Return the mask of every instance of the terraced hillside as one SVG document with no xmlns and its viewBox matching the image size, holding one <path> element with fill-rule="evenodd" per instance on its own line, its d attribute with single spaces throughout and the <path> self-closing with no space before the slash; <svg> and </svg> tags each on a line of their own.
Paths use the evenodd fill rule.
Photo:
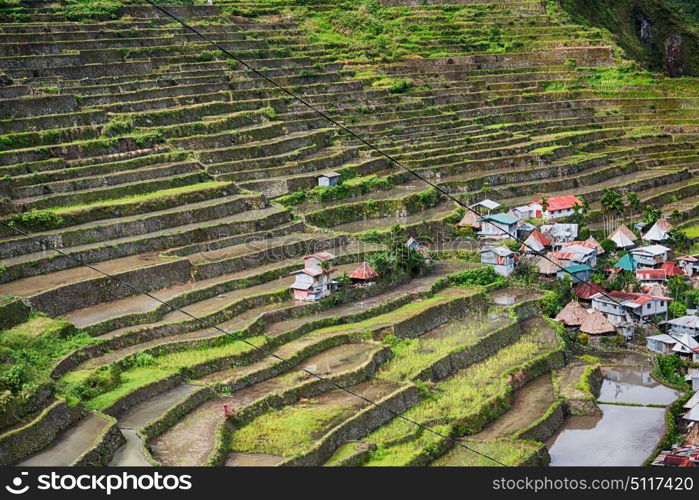
<svg viewBox="0 0 699 500">
<path fill-rule="evenodd" d="M 431 272 L 390 274 L 373 287 L 351 289 L 319 303 L 295 302 L 289 289 L 302 256 L 323 250 L 333 252 L 339 272 L 352 272 L 364 258 L 383 250 L 392 226 L 400 224 L 407 234 L 424 238 L 450 234 L 459 214 L 453 204 L 295 100 L 228 59 L 208 43 L 150 6 L 128 4 L 96 18 L 63 2 L 0 2 L 0 216 L 0 298 L 0 323 L 3 352 L 0 463 L 55 464 L 277 465 L 368 464 L 482 463 L 448 451 L 453 442 L 414 427 L 337 389 L 338 384 L 442 433 L 462 437 L 508 465 L 546 462 L 544 447 L 517 437 L 549 411 L 530 412 L 520 428 L 483 429 L 519 400 L 512 393 L 561 365 L 563 342 L 541 312 L 541 293 L 528 294 L 499 280 L 488 286 L 462 277 L 476 265 L 462 261 L 436 261 Z M 642 203 L 691 219 L 697 215 L 697 80 L 647 73 L 625 59 L 603 31 L 572 24 L 563 12 L 534 0 L 485 2 L 476 0 L 315 3 L 309 9 L 284 0 L 259 0 L 173 7 L 169 10 L 224 47 L 455 195 L 471 201 L 486 195 L 510 205 L 542 194 L 582 194 L 597 218 L 604 188 L 637 193 Z M 325 376 L 322 382 L 252 348 L 255 344 Z M 339 187 L 317 188 L 319 174 L 339 172 Z M 190 316 L 174 311 L 160 301 L 185 310 Z M 244 343 L 222 331 L 246 337 Z"/>
</svg>

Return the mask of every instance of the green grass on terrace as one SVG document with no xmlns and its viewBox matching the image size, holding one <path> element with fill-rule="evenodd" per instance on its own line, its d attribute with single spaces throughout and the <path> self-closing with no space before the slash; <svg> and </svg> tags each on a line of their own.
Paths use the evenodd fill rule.
<svg viewBox="0 0 699 500">
<path fill-rule="evenodd" d="M 436 384 L 436 389 L 428 394 L 421 403 L 407 411 L 405 415 L 411 419 L 422 423 L 452 421 L 462 418 L 471 411 L 475 411 L 490 398 L 505 391 L 508 384 L 503 375 L 508 371 L 560 347 L 560 341 L 553 329 L 539 322 L 532 329 L 524 333 L 517 342 L 500 350 L 497 354 L 457 372 L 450 377 Z M 414 426 L 402 420 L 395 420 L 371 434 L 366 440 L 378 443 L 384 443 L 414 432 Z"/>
<path fill-rule="evenodd" d="M 230 182 L 220 181 L 208 181 L 190 185 L 135 195 L 127 196 L 115 199 L 102 200 L 86 204 L 72 205 L 60 207 L 47 208 L 46 210 L 59 215 L 67 215 L 83 211 L 87 211 L 95 207 L 116 207 L 124 205 L 135 204 L 161 198 L 168 198 L 192 192 L 197 191 L 230 185 Z"/>
</svg>

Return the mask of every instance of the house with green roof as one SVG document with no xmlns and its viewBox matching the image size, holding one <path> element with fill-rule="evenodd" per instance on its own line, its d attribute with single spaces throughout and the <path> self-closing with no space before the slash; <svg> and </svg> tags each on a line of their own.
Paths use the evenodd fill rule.
<svg viewBox="0 0 699 500">
<path fill-rule="evenodd" d="M 573 283 L 574 284 L 584 283 L 590 280 L 594 270 L 590 266 L 583 264 L 577 264 L 575 265 L 571 265 L 557 271 L 557 278 L 561 279 L 567 277 L 572 277 Z"/>
<path fill-rule="evenodd" d="M 498 213 L 483 217 L 477 221 L 481 224 L 481 229 L 478 234 L 480 238 L 489 239 L 501 239 L 514 238 L 518 237 L 518 226 L 521 220 L 520 218 L 508 213 Z"/>
<path fill-rule="evenodd" d="M 617 270 L 634 271 L 637 269 L 637 265 L 633 257 L 630 253 L 628 253 L 625 255 L 614 264 L 614 269 Z"/>
</svg>

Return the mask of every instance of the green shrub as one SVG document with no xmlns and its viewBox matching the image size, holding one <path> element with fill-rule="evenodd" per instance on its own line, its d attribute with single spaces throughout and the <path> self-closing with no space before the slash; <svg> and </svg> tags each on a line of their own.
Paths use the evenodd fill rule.
<svg viewBox="0 0 699 500">
<path fill-rule="evenodd" d="M 31 210 L 26 212 L 12 215 L 8 220 L 8 224 L 13 227 L 17 226 L 23 228 L 35 230 L 46 230 L 55 229 L 61 227 L 64 223 L 63 217 L 48 210 Z"/>
<path fill-rule="evenodd" d="M 506 281 L 504 277 L 496 273 L 492 266 L 482 267 L 483 268 L 472 269 L 450 275 L 450 281 L 455 285 L 472 287 L 473 286 L 504 285 Z"/>
<path fill-rule="evenodd" d="M 120 116 L 112 119 L 105 125 L 102 131 L 102 135 L 110 137 L 119 136 L 125 135 L 129 133 L 133 130 L 133 120 L 129 117 Z"/>
<path fill-rule="evenodd" d="M 100 368 L 91 374 L 80 383 L 73 388 L 72 394 L 83 401 L 91 399 L 111 390 L 116 388 L 121 382 L 121 371 L 116 365 L 109 365 Z"/>
</svg>

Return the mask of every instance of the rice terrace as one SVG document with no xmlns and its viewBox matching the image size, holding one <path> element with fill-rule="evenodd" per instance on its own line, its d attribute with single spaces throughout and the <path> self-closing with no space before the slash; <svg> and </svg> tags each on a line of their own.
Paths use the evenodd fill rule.
<svg viewBox="0 0 699 500">
<path fill-rule="evenodd" d="M 699 3 L 662 0 L 0 0 L 0 466 L 556 466 L 560 465 L 699 466 L 699 258 L 699 154 Z"/>
</svg>

